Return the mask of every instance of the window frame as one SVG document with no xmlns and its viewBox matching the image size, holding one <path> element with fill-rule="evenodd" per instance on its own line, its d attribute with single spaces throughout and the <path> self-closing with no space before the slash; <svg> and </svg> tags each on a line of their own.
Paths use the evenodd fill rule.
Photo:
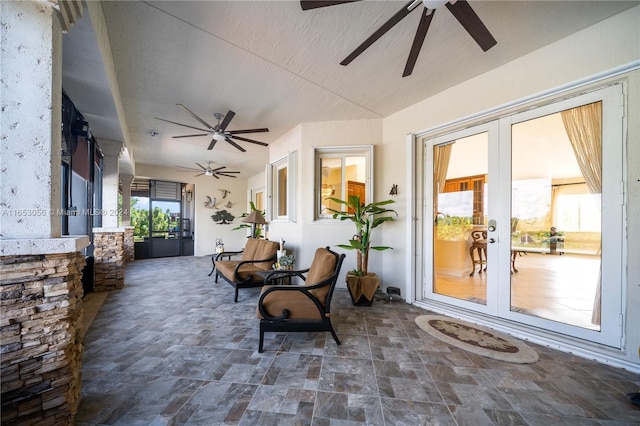
<svg viewBox="0 0 640 426">
<path fill-rule="evenodd" d="M 266 220 L 270 222 L 295 222 L 296 188 L 297 175 L 296 171 L 297 167 L 297 151 L 289 152 L 286 156 L 285 156 L 267 165 L 266 176 L 266 204 L 265 208 L 266 216 Z M 284 186 L 285 191 L 284 198 L 285 196 L 284 206 L 286 210 L 285 214 L 280 214 L 278 209 L 281 205 L 281 194 L 280 190 L 283 186 L 279 183 L 280 171 L 286 168 L 286 183 Z"/>
<path fill-rule="evenodd" d="M 350 157 L 365 157 L 365 198 L 367 203 L 371 203 L 374 197 L 373 176 L 374 152 L 374 145 L 352 145 L 349 146 L 314 147 L 313 151 L 314 155 L 314 204 L 313 208 L 314 214 L 313 222 L 320 222 L 327 221 L 334 222 L 339 219 L 333 219 L 332 214 L 325 214 L 321 213 L 322 199 L 322 158 L 341 158 L 341 186 L 341 194 L 346 194 L 345 163 L 345 158 Z"/>
</svg>

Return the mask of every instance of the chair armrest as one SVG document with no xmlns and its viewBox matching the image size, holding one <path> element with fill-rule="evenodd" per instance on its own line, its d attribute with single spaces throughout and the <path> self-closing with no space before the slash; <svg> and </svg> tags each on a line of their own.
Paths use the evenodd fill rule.
<svg viewBox="0 0 640 426">
<path fill-rule="evenodd" d="M 225 257 L 227 257 L 229 261 L 230 259 L 230 257 L 234 255 L 242 254 L 244 252 L 242 251 L 224 251 L 226 252 L 216 253 L 214 259 L 215 261 L 220 260 Z"/>
<path fill-rule="evenodd" d="M 307 286 L 274 285 L 273 285 L 268 287 L 265 291 L 262 292 L 258 301 L 258 309 L 263 318 L 267 320 L 283 320 L 287 319 L 289 313 L 287 309 L 284 309 L 281 315 L 277 316 L 272 316 L 268 314 L 264 308 L 263 303 L 264 298 L 269 294 L 273 292 L 289 292 L 296 291 L 302 293 L 314 303 L 321 317 L 324 317 L 324 309 L 323 307 L 315 296 L 309 292 L 309 290 L 317 287 L 316 285 L 307 287 Z"/>
<path fill-rule="evenodd" d="M 256 263 L 261 263 L 263 262 L 274 261 L 275 264 L 276 257 L 275 255 L 271 257 L 264 259 L 256 259 L 244 260 L 240 262 L 239 263 L 236 267 L 236 271 L 237 271 L 239 267 L 245 264 Z"/>
</svg>

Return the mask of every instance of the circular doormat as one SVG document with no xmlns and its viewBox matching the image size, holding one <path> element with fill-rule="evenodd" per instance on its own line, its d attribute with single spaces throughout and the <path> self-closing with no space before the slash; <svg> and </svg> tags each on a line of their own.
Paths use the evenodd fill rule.
<svg viewBox="0 0 640 426">
<path fill-rule="evenodd" d="M 422 315 L 414 319 L 417 325 L 432 336 L 446 343 L 475 354 L 503 361 L 523 364 L 536 362 L 538 358 L 537 352 L 524 343 L 504 334 L 483 326 L 468 323 L 457 319 L 436 315 Z"/>
</svg>

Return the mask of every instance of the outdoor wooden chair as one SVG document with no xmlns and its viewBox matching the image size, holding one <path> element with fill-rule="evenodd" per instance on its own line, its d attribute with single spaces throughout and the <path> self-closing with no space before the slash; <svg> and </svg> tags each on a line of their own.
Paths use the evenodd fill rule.
<svg viewBox="0 0 640 426">
<path fill-rule="evenodd" d="M 280 278 L 284 275 L 303 277 L 304 285 L 266 285 L 263 289 L 258 302 L 257 315 L 260 320 L 259 352 L 263 352 L 264 332 L 308 332 L 329 331 L 339 346 L 340 342 L 334 330 L 330 320 L 330 306 L 332 297 L 345 254 L 338 255 L 327 247 L 317 249 L 311 267 L 305 270 L 283 271 L 276 271 Z M 268 282 L 271 278 L 267 275 L 264 282 Z"/>
</svg>

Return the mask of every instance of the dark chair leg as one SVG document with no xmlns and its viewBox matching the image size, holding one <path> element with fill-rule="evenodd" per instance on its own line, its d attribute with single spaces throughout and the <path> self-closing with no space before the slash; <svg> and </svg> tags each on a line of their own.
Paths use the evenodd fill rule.
<svg viewBox="0 0 640 426">
<path fill-rule="evenodd" d="M 207 275 L 210 276 L 211 276 L 214 272 L 216 268 L 215 269 L 215 265 L 214 256 L 211 257 L 211 258 L 213 266 L 211 272 Z"/>
<path fill-rule="evenodd" d="M 237 304 L 238 300 L 238 291 L 239 291 L 238 287 L 235 287 L 235 295 L 234 302 L 236 302 Z"/>
<path fill-rule="evenodd" d="M 258 352 L 261 353 L 263 352 L 264 334 L 264 330 L 263 332 L 262 326 L 260 326 L 259 339 L 259 345 Z"/>
<path fill-rule="evenodd" d="M 333 329 L 332 327 L 330 331 L 337 345 L 341 345 L 341 343 L 337 335 Z"/>
</svg>

